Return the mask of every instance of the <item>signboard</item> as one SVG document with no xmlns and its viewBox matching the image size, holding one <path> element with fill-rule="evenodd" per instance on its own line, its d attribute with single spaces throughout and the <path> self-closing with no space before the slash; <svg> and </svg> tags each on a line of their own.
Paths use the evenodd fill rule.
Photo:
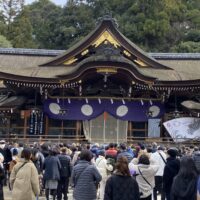
<svg viewBox="0 0 200 200">
<path fill-rule="evenodd" d="M 185 141 L 189 139 L 200 139 L 200 118 L 185 117 L 183 118 L 178 118 L 164 122 L 163 124 L 168 132 L 169 132 L 170 136 L 174 139 L 174 141 L 178 142 Z"/>
</svg>

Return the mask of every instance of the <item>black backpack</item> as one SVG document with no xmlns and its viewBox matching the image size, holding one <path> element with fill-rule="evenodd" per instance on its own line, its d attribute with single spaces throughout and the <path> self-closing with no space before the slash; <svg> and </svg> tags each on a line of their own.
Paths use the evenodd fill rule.
<svg viewBox="0 0 200 200">
<path fill-rule="evenodd" d="M 59 155 L 59 158 L 58 156 L 61 165 L 60 174 L 61 177 L 70 177 L 71 175 L 71 171 L 70 158 L 68 156 L 64 155 Z"/>
</svg>

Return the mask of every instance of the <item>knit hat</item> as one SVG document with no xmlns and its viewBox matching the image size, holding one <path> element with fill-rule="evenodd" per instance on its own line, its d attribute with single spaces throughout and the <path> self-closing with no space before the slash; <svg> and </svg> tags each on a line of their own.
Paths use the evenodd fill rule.
<svg viewBox="0 0 200 200">
<path fill-rule="evenodd" d="M 167 150 L 167 154 L 171 157 L 176 157 L 178 153 L 178 150 L 175 148 L 171 148 Z"/>
</svg>

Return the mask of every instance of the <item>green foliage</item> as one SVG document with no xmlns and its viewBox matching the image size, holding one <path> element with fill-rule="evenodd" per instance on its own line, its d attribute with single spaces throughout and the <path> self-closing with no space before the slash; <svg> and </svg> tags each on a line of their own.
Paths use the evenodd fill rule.
<svg viewBox="0 0 200 200">
<path fill-rule="evenodd" d="M 21 14 L 26 9 L 27 15 L 22 14 L 14 17 L 9 23 L 5 20 L 5 16 L 0 14 L 0 34 L 5 35 L 12 43 L 14 47 L 40 48 L 55 49 L 67 49 L 80 40 L 93 30 L 96 22 L 98 18 L 103 16 L 109 11 L 118 22 L 120 31 L 133 42 L 147 51 L 164 52 L 174 51 L 193 52 L 199 51 L 198 47 L 200 40 L 200 0 L 194 0 L 113 0 L 68 0 L 64 7 L 57 6 L 49 0 L 38 0 L 30 5 L 16 9 L 16 13 L 19 9 Z M 13 0 L 14 1 L 23 2 L 23 0 Z M 12 0 L 2 0 L 8 2 Z"/>
<path fill-rule="evenodd" d="M 190 53 L 199 53 L 200 51 L 200 42 L 197 42 L 190 41 L 186 42 L 182 42 L 178 45 L 174 49 L 175 52 Z"/>
<path fill-rule="evenodd" d="M 40 0 L 38 1 L 33 3 L 32 5 L 28 6 L 29 12 L 29 19 L 31 24 L 33 28 L 33 35 L 35 39 L 35 43 L 37 44 L 38 48 L 45 48 L 49 49 L 53 48 L 57 48 L 57 44 L 59 46 L 57 39 L 61 33 L 57 33 L 57 26 L 61 26 L 60 22 L 62 18 L 61 15 L 62 11 L 61 7 L 57 6 L 54 4 L 49 0 Z"/>
<path fill-rule="evenodd" d="M 7 38 L 1 35 L 0 36 L 0 48 L 8 48 L 12 47 L 12 46 L 11 42 L 6 39 Z"/>
<path fill-rule="evenodd" d="M 1 0 L 0 3 L 0 9 L 2 12 L 3 17 L 7 24 L 9 24 L 13 22 L 15 18 L 19 15 L 22 10 L 24 6 L 25 0 Z"/>
<path fill-rule="evenodd" d="M 12 24 L 9 25 L 9 30 L 7 33 L 8 37 L 12 43 L 13 47 L 22 48 L 34 48 L 38 47 L 34 44 L 33 39 L 32 30 L 32 26 L 28 17 L 28 10 L 24 9 L 21 13 Z"/>
</svg>

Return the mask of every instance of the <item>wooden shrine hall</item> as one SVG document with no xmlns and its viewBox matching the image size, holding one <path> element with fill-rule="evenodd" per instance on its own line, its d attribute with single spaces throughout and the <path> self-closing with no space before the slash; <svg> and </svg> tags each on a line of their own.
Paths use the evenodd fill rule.
<svg viewBox="0 0 200 200">
<path fill-rule="evenodd" d="M 87 141 L 104 143 L 113 142 L 131 142 L 137 139 L 144 140 L 156 139 L 163 140 L 170 136 L 163 125 L 166 120 L 181 117 L 193 117 L 198 118 L 200 114 L 197 109 L 188 108 L 181 103 L 185 101 L 199 102 L 200 96 L 200 54 L 158 53 L 146 53 L 137 46 L 120 32 L 114 19 L 106 15 L 98 24 L 95 30 L 79 42 L 66 51 L 56 50 L 30 49 L 0 49 L 0 78 L 1 82 L 0 97 L 0 137 L 12 139 L 17 138 L 31 138 L 35 140 L 42 138 L 49 140 Z"/>
</svg>

